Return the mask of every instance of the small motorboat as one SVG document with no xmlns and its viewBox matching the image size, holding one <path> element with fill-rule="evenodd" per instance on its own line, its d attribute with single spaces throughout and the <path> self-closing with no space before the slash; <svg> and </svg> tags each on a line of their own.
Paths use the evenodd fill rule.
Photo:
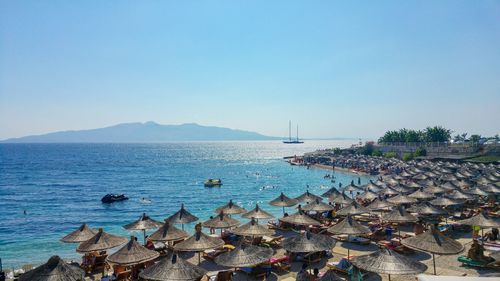
<svg viewBox="0 0 500 281">
<path fill-rule="evenodd" d="M 111 203 L 128 200 L 129 198 L 127 197 L 123 194 L 107 194 L 101 199 L 102 203 Z"/>
<path fill-rule="evenodd" d="M 205 181 L 204 186 L 207 187 L 211 187 L 220 186 L 222 185 L 222 181 L 219 179 L 207 179 L 209 180 Z"/>
</svg>

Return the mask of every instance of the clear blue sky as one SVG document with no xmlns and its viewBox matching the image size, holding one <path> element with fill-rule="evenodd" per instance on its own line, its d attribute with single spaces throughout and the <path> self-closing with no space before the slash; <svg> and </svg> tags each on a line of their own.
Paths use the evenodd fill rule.
<svg viewBox="0 0 500 281">
<path fill-rule="evenodd" d="M 443 125 L 456 131 L 492 135 L 500 132 L 500 1 L 420 1 L 99 1 L 16 1 L 0 0 L 0 139 L 70 129 L 96 128 L 124 122 L 153 121 L 165 124 L 196 123 L 243 129 L 276 136 L 287 135 L 288 119 L 300 124 L 303 137 L 377 137 L 389 128 L 423 128 L 428 125 Z"/>
</svg>

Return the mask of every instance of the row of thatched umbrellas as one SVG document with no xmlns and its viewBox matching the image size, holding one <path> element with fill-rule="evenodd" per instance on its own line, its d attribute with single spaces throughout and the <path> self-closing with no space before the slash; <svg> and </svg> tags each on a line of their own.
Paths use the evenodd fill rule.
<svg viewBox="0 0 500 281">
<path fill-rule="evenodd" d="M 174 246 L 175 251 L 200 252 L 204 250 L 218 248 L 224 246 L 224 241 L 218 238 L 209 236 L 201 232 L 201 226 L 212 228 L 231 228 L 239 225 L 239 222 L 227 215 L 240 214 L 247 218 L 252 218 L 251 222 L 234 229 L 234 234 L 245 236 L 256 236 L 271 235 L 272 231 L 266 227 L 258 224 L 255 219 L 267 219 L 273 217 L 258 206 L 249 212 L 230 201 L 227 205 L 216 209 L 219 215 L 197 226 L 195 234 Z M 99 229 L 97 233 L 84 224 L 79 228 L 61 239 L 64 242 L 81 243 L 77 248 L 78 252 L 85 253 L 110 249 L 128 243 L 106 259 L 109 263 L 127 266 L 146 262 L 157 258 L 158 254 L 142 246 L 133 238 L 129 240 L 123 237 L 111 235 Z M 328 195 L 334 204 L 348 205 L 336 213 L 340 216 L 346 216 L 346 218 L 327 230 L 333 234 L 357 235 L 370 233 L 369 229 L 352 219 L 354 215 L 365 214 L 377 209 L 387 208 L 391 206 L 411 203 L 401 194 L 386 200 L 377 198 L 366 208 L 335 190 L 330 190 Z M 182 206 L 180 210 L 165 220 L 163 224 L 153 220 L 144 214 L 140 219 L 123 227 L 132 230 L 141 230 L 145 233 L 147 229 L 160 228 L 149 236 L 150 240 L 163 242 L 178 241 L 189 236 L 186 232 L 176 228 L 173 224 L 187 224 L 199 219 Z M 297 198 L 293 199 L 282 194 L 269 203 L 275 206 L 286 207 L 294 206 L 299 202 L 310 202 L 295 214 L 281 218 L 280 221 L 298 225 L 319 225 L 319 222 L 306 215 L 302 211 L 326 212 L 334 209 L 332 205 L 321 202 L 321 198 L 308 191 Z M 428 252 L 433 254 L 455 254 L 463 250 L 463 245 L 438 233 L 432 228 L 423 234 L 403 240 L 402 244 L 411 248 Z M 240 267 L 246 265 L 257 264 L 272 257 L 272 250 L 254 246 L 241 246 L 232 251 L 221 255 L 215 260 L 219 264 L 230 267 Z M 285 239 L 282 245 L 285 250 L 292 252 L 314 252 L 332 249 L 336 242 L 330 236 L 307 233 Z M 172 273 L 173 267 L 186 271 L 186 266 L 191 266 L 195 275 L 204 270 L 183 260 L 175 254 L 170 254 L 167 258 L 143 271 L 141 277 L 148 280 L 172 280 L 170 279 L 154 279 Z M 399 223 L 416 221 L 416 217 L 408 213 L 402 208 L 397 208 L 381 218 L 385 221 Z M 372 267 L 388 261 L 399 256 L 391 251 L 384 251 L 368 255 L 375 260 L 383 259 L 370 264 Z M 481 214 L 462 222 L 487 227 L 498 226 L 497 222 L 489 220 Z M 439 213 L 439 209 L 427 204 L 414 206 L 418 210 Z M 360 268 L 373 271 L 364 267 L 368 262 L 358 262 L 354 259 L 353 263 Z M 54 267 L 56 263 L 54 258 L 47 263 Z M 420 199 L 427 198 L 417 193 L 413 196 Z M 389 269 L 380 273 L 397 274 Z M 363 259 L 370 259 L 367 255 Z M 55 268 L 61 268 L 58 264 Z"/>
</svg>

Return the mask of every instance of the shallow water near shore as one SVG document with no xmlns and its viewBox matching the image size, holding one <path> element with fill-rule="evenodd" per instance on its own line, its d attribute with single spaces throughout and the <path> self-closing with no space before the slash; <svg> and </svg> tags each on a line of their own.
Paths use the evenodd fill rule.
<svg viewBox="0 0 500 281">
<path fill-rule="evenodd" d="M 65 244 L 58 241 L 63 235 L 77 228 L 82 222 L 86 222 L 93 228 L 103 227 L 105 231 L 119 235 L 142 235 L 124 230 L 121 226 L 137 219 L 144 211 L 157 220 L 162 220 L 178 210 L 182 202 L 188 210 L 203 220 L 214 214 L 215 208 L 226 203 L 231 199 L 249 210 L 257 203 L 277 216 L 282 214 L 281 208 L 272 207 L 266 203 L 283 192 L 290 196 L 297 196 L 304 192 L 308 184 L 311 192 L 320 194 L 333 184 L 323 177 L 328 171 L 291 166 L 281 159 L 285 156 L 298 155 L 321 148 L 346 147 L 356 141 L 308 141 L 300 145 L 286 145 L 278 141 L 260 141 L 256 142 L 203 142 L 148 144 L 0 144 L 0 256 L 5 268 L 19 267 L 27 263 L 37 264 L 45 261 L 52 255 L 57 254 L 66 259 L 79 259 L 80 255 L 75 252 L 76 244 Z M 125 193 L 130 200 L 109 205 L 103 204 L 99 200 L 107 193 Z M 344 186 L 352 180 L 358 181 L 358 175 L 336 172 L 336 187 L 340 181 Z M 218 188 L 205 188 L 202 183 L 208 178 L 222 178 L 224 185 Z M 141 203 L 141 197 L 151 200 L 151 204 Z M 366 183 L 370 177 L 361 176 L 361 182 Z M 192 232 L 193 225 L 186 225 L 186 230 Z M 243 223 L 249 221 L 236 216 Z"/>
</svg>

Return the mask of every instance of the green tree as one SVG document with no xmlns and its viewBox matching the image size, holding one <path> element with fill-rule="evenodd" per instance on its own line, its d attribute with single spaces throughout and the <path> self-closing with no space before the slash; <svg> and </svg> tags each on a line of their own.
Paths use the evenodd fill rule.
<svg viewBox="0 0 500 281">
<path fill-rule="evenodd" d="M 389 158 L 397 158 L 397 156 L 398 156 L 396 152 L 386 152 L 385 154 L 384 152 L 384 157 Z"/>
<path fill-rule="evenodd" d="M 383 156 L 383 153 L 379 150 L 377 149 L 372 152 L 372 156 L 374 156 L 378 157 Z"/>
<path fill-rule="evenodd" d="M 402 159 L 404 161 L 409 161 L 413 159 L 414 155 L 411 153 L 404 153 Z"/>
<path fill-rule="evenodd" d="M 450 140 L 451 136 L 451 130 L 446 129 L 440 126 L 436 126 L 432 127 L 427 127 L 424 132 L 425 132 L 425 140 L 428 142 L 446 142 Z"/>
<path fill-rule="evenodd" d="M 481 135 L 473 134 L 475 135 L 471 135 L 469 139 L 470 142 L 474 143 L 478 143 L 481 138 Z"/>
<path fill-rule="evenodd" d="M 415 157 L 424 156 L 426 156 L 426 149 L 422 147 L 418 147 L 420 148 L 417 148 L 414 154 Z"/>
</svg>

